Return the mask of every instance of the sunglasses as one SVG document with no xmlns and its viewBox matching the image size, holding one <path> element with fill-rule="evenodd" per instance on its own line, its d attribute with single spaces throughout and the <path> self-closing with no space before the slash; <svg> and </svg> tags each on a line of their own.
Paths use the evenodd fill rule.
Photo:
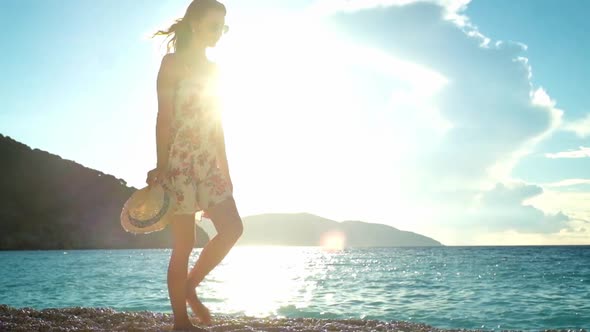
<svg viewBox="0 0 590 332">
<path fill-rule="evenodd" d="M 220 24 L 214 23 L 208 26 L 209 31 L 213 33 L 219 32 L 220 31 L 224 34 L 228 32 L 229 30 L 229 26 L 224 24 Z"/>
</svg>

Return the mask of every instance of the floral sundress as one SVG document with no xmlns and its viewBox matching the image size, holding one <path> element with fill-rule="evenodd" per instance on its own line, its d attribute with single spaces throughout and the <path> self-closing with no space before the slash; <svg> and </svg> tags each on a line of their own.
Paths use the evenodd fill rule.
<svg viewBox="0 0 590 332">
<path fill-rule="evenodd" d="M 233 195 L 229 180 L 217 165 L 217 150 L 219 146 L 222 129 L 219 98 L 217 86 L 217 80 L 206 76 L 189 75 L 178 81 L 175 91 L 174 102 L 174 113 L 171 128 L 171 138 L 168 167 L 161 182 L 162 186 L 176 198 L 176 209 L 174 214 L 191 214 L 208 209 Z"/>
</svg>

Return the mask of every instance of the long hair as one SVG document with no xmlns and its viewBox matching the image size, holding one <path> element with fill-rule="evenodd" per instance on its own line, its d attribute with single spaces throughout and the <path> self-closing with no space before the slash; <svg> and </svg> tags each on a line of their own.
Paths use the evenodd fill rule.
<svg viewBox="0 0 590 332">
<path fill-rule="evenodd" d="M 189 5 L 183 17 L 176 19 L 172 25 L 166 30 L 159 30 L 152 35 L 152 38 L 161 35 L 166 36 L 165 40 L 169 38 L 166 48 L 166 53 L 170 53 L 171 49 L 177 52 L 187 49 L 193 36 L 192 35 L 191 27 L 189 21 L 198 20 L 204 16 L 207 12 L 207 10 L 213 9 L 220 10 L 226 15 L 226 8 L 223 4 L 216 0 L 193 0 Z"/>
</svg>

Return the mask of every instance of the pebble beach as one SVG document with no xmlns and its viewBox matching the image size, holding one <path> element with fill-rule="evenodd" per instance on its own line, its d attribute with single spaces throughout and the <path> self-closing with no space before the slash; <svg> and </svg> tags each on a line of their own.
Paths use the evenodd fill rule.
<svg viewBox="0 0 590 332">
<path fill-rule="evenodd" d="M 36 331 L 53 332 L 94 331 L 171 331 L 173 322 L 171 314 L 146 311 L 133 312 L 117 311 L 111 308 L 88 308 L 82 307 L 35 309 L 27 307 L 17 308 L 2 304 L 0 308 L 0 331 Z M 472 330 L 464 329 L 440 329 L 425 324 L 395 321 L 363 320 L 359 319 L 343 320 L 304 318 L 258 318 L 242 316 L 238 317 L 218 315 L 213 315 L 213 324 L 206 326 L 200 326 L 210 331 L 230 331 L 234 332 L 271 331 L 275 332 L 284 331 L 298 331 L 302 332 L 323 331 L 394 331 L 398 332 L 453 331 L 500 331 L 491 329 Z M 584 329 L 578 330 L 541 330 L 548 331 L 588 332 Z"/>
</svg>

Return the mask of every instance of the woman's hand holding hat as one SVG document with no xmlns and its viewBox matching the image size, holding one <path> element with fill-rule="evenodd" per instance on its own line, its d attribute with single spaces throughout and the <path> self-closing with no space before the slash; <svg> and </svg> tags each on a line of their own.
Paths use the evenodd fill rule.
<svg viewBox="0 0 590 332">
<path fill-rule="evenodd" d="M 151 170 L 150 170 L 147 175 L 146 182 L 148 185 L 149 186 L 156 184 L 161 178 L 162 177 L 164 172 L 159 168 L 155 168 Z"/>
</svg>

